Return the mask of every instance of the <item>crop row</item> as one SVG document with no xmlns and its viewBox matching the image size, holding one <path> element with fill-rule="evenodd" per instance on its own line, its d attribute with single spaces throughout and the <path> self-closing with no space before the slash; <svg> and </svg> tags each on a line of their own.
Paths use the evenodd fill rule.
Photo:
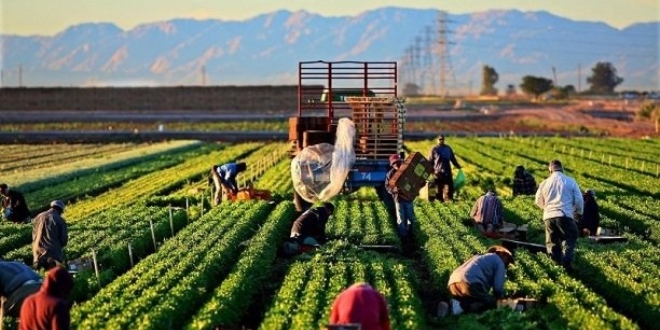
<svg viewBox="0 0 660 330">
<path fill-rule="evenodd" d="M 535 313 L 528 315 L 530 322 L 535 316 L 543 319 L 547 327 L 554 329 L 577 328 L 590 328 L 633 329 L 638 327 L 624 316 L 612 310 L 604 299 L 591 291 L 580 282 L 570 277 L 556 265 L 550 264 L 547 256 L 538 255 L 518 258 L 516 266 L 510 272 L 510 279 L 507 283 L 506 290 L 515 295 L 526 295 L 533 296 L 548 304 Z M 492 242 L 475 237 L 475 232 L 469 230 L 462 223 L 468 208 L 460 205 L 446 206 L 435 202 L 420 204 L 420 221 L 419 232 L 415 234 L 421 247 L 426 246 L 424 257 L 435 285 L 444 287 L 452 270 L 473 255 L 484 251 Z M 521 324 L 522 328 L 536 328 L 536 322 L 531 322 L 528 326 Z M 478 317 L 490 323 L 488 314 Z M 477 316 L 461 316 L 461 322 L 467 322 L 466 319 Z M 523 257 L 525 252 L 516 254 Z M 519 323 L 521 318 L 514 318 Z"/>
<path fill-rule="evenodd" d="M 222 205 L 212 210 L 197 221 L 187 226 L 174 237 L 166 241 L 158 251 L 143 260 L 133 268 L 106 287 L 90 300 L 72 310 L 72 323 L 79 329 L 99 328 L 130 329 L 149 329 L 180 328 L 185 320 L 179 317 L 171 319 L 168 312 L 174 307 L 180 315 L 191 315 L 207 295 L 218 277 L 224 276 L 231 268 L 242 248 L 240 243 L 251 237 L 254 232 L 263 222 L 270 208 L 265 202 L 255 203 L 240 203 L 236 205 Z"/>
<path fill-rule="evenodd" d="M 134 180 L 129 181 L 117 188 L 94 198 L 82 200 L 69 207 L 67 211 L 67 221 L 73 222 L 82 220 L 89 216 L 106 208 L 130 204 L 142 199 L 168 192 L 183 185 L 187 181 L 201 178 L 206 175 L 213 164 L 232 160 L 254 150 L 261 145 L 257 143 L 245 143 L 232 146 L 187 160 L 182 163 L 163 170 L 142 176 Z"/>
<path fill-rule="evenodd" d="M 21 150 L 15 150 L 11 147 L 3 151 L 9 153 L 0 162 L 0 176 L 5 176 L 17 172 L 23 172 L 34 169 L 48 167 L 61 164 L 68 163 L 85 158 L 98 158 L 128 150 L 137 147 L 133 144 L 115 144 L 101 145 L 97 144 L 81 145 L 75 145 L 56 144 L 52 145 L 19 145 Z"/>
<path fill-rule="evenodd" d="M 353 243 L 370 245 L 375 244 L 382 244 L 399 246 L 400 242 L 395 229 L 395 220 L 389 214 L 383 203 L 379 201 L 369 200 L 364 201 L 360 200 L 354 200 L 350 198 L 336 198 L 334 201 L 336 209 L 333 216 L 327 225 L 326 231 L 329 238 L 347 240 Z"/>
<path fill-rule="evenodd" d="M 264 225 L 254 237 L 250 239 L 248 246 L 241 256 L 231 272 L 212 293 L 209 300 L 203 305 L 187 324 L 186 329 L 210 329 L 215 326 L 228 327 L 236 327 L 240 326 L 242 318 L 246 316 L 247 310 L 253 300 L 259 300 L 256 295 L 266 284 L 271 274 L 268 270 L 272 268 L 275 261 L 277 249 L 283 243 L 284 237 L 288 236 L 289 230 L 295 214 L 295 210 L 291 202 L 281 202 L 269 216 Z"/>
<path fill-rule="evenodd" d="M 335 297 L 344 289 L 356 282 L 369 282 L 387 298 L 393 329 L 426 329 L 426 323 L 420 298 L 416 295 L 415 279 L 408 265 L 373 252 L 362 251 L 344 242 L 336 241 L 327 244 L 309 260 L 299 260 L 290 266 L 289 270 L 259 329 L 319 329 L 328 324 L 331 305 Z"/>
<path fill-rule="evenodd" d="M 191 148 L 199 145 L 198 141 L 174 141 L 148 145 L 142 145 L 119 152 L 115 152 L 104 154 L 101 157 L 81 158 L 75 161 L 64 162 L 47 168 L 38 168 L 25 171 L 18 171 L 5 181 L 12 185 L 24 193 L 40 188 L 46 185 L 56 184 L 64 181 L 73 179 L 81 175 L 95 172 L 100 168 L 105 170 L 122 167 L 132 163 L 138 158 L 151 154 L 165 153 L 182 148 Z"/>
<path fill-rule="evenodd" d="M 74 223 L 69 226 L 69 235 L 70 239 L 65 250 L 67 260 L 73 260 L 84 256 L 90 258 L 95 254 L 100 270 L 100 284 L 91 272 L 78 274 L 76 278 L 75 292 L 71 295 L 72 300 L 81 301 L 91 297 L 99 288 L 130 268 L 132 264 L 137 262 L 155 250 L 154 243 L 158 243 L 177 232 L 190 221 L 184 211 L 166 208 L 148 207 L 140 205 L 107 210 L 93 216 L 82 222 Z M 3 258 L 11 260 L 23 260 L 27 265 L 32 263 L 31 246 L 23 245 L 7 253 Z"/>
<path fill-rule="evenodd" d="M 58 199 L 67 201 L 84 195 L 88 196 L 97 191 L 104 191 L 113 186 L 148 173 L 156 172 L 170 166 L 179 164 L 184 160 L 207 152 L 212 149 L 208 147 L 203 147 L 190 150 L 173 150 L 169 157 L 153 156 L 154 159 L 140 161 L 134 160 L 132 165 L 112 171 L 108 171 L 101 175 L 97 172 L 87 174 L 76 179 L 62 182 L 58 184 L 44 186 L 40 189 L 26 194 L 26 199 L 33 212 L 44 208 L 36 205 L 48 205 L 49 200 Z M 29 244 L 31 239 L 31 227 L 23 225 L 9 225 L 0 227 L 0 254 L 4 254 L 11 250 Z M 69 211 L 63 216 L 70 222 Z"/>
</svg>

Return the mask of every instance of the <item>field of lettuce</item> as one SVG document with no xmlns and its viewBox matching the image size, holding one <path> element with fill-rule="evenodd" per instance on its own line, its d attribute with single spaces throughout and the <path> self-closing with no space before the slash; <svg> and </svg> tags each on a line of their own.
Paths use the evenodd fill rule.
<svg viewBox="0 0 660 330">
<path fill-rule="evenodd" d="M 577 138 L 447 138 L 469 179 L 452 204 L 416 200 L 416 212 L 419 223 L 414 232 L 415 253 L 367 251 L 359 245 L 387 244 L 401 247 L 392 218 L 372 188 L 332 199 L 338 209 L 326 228 L 331 241 L 315 253 L 286 260 L 278 252 L 296 215 L 291 199 L 288 143 L 256 142 L 233 144 L 176 141 L 146 144 L 6 145 L 0 164 L 0 180 L 24 193 L 34 216 L 54 199 L 66 200 L 70 240 L 65 250 L 68 260 L 95 255 L 100 265 L 98 276 L 93 271 L 76 274 L 71 314 L 73 329 L 211 329 L 220 328 L 279 329 L 321 329 L 327 322 L 334 297 L 353 282 L 368 281 L 386 295 L 394 329 L 660 329 L 660 140 Z M 543 244 L 542 211 L 533 204 L 533 197 L 512 197 L 510 186 L 515 166 L 524 165 L 540 182 L 547 174 L 547 162 L 559 158 L 581 187 L 595 189 L 601 210 L 602 226 L 621 229 L 630 242 L 602 245 L 579 239 L 574 272 L 568 274 L 545 255 L 518 250 L 516 265 L 508 271 L 507 294 L 541 299 L 541 307 L 522 313 L 506 309 L 439 319 L 434 315 L 438 301 L 449 299 L 446 285 L 450 272 L 468 258 L 499 241 L 482 237 L 466 224 L 470 207 L 486 186 L 495 186 L 504 203 L 506 221 L 529 225 L 528 240 Z M 272 190 L 274 202 L 252 201 L 210 207 L 211 190 L 206 177 L 212 165 L 237 160 L 248 162 L 248 171 L 239 175 L 239 184 L 254 183 L 256 188 Z M 31 226 L 1 222 L 0 227 L 0 258 L 31 263 Z M 407 152 L 421 151 L 426 156 L 435 141 L 407 141 Z M 16 329 L 15 320 L 4 318 L 4 329 Z"/>
</svg>

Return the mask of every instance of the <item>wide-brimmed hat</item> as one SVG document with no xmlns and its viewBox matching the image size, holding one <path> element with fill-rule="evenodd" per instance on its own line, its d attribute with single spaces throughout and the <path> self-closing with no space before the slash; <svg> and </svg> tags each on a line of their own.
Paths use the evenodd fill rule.
<svg viewBox="0 0 660 330">
<path fill-rule="evenodd" d="M 515 260 L 513 254 L 506 248 L 500 245 L 495 245 L 490 247 L 487 251 L 487 253 L 497 253 L 501 255 L 505 255 L 509 259 L 509 263 L 514 264 L 515 264 Z"/>
</svg>

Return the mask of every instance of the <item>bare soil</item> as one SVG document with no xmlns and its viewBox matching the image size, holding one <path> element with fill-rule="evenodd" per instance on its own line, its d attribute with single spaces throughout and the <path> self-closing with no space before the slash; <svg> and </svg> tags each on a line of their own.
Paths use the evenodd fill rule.
<svg viewBox="0 0 660 330">
<path fill-rule="evenodd" d="M 62 112 L 22 111 L 20 112 L 0 112 L 0 143 L 39 143 L 48 141 L 55 142 L 83 142 L 153 140 L 184 138 L 212 140 L 234 140 L 243 138 L 286 139 L 287 131 L 252 132 L 244 131 L 238 134 L 229 130 L 200 132 L 192 130 L 190 123 L 233 122 L 242 121 L 285 121 L 296 113 L 251 113 L 247 114 L 208 112 L 201 111 L 197 112 L 127 112 L 105 111 L 88 112 L 76 111 Z M 643 137 L 659 137 L 652 122 L 635 120 L 635 111 L 639 105 L 616 102 L 605 103 L 584 102 L 568 106 L 541 105 L 537 106 L 486 106 L 478 109 L 454 110 L 439 109 L 428 105 L 412 105 L 408 107 L 406 130 L 408 137 L 422 138 L 440 133 L 460 135 L 480 134 L 485 135 L 510 134 L 523 135 L 551 135 L 555 134 L 570 135 L 608 136 L 638 138 Z M 88 123 L 66 131 L 45 129 L 43 123 L 72 123 Z M 112 124 L 112 130 L 99 130 L 100 122 Z M 6 130 L 2 125 L 18 125 L 20 132 Z M 167 123 L 167 132 L 158 132 L 157 128 L 160 123 Z"/>
</svg>

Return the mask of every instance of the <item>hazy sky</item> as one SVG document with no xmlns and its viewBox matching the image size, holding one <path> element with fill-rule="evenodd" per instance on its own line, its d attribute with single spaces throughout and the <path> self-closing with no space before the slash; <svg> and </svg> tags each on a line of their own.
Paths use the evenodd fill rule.
<svg viewBox="0 0 660 330">
<path fill-rule="evenodd" d="M 0 0 L 0 33 L 26 35 L 53 35 L 72 25 L 87 22 L 112 22 L 124 29 L 130 29 L 139 24 L 176 18 L 210 18 L 228 20 L 240 20 L 280 9 L 303 10 L 328 16 L 354 15 L 364 11 L 386 6 L 392 6 L 427 9 L 436 8 L 444 10 L 451 14 L 457 14 L 496 9 L 518 9 L 524 11 L 546 10 L 556 15 L 578 20 L 600 21 L 621 29 L 635 22 L 660 21 L 660 0 L 450 0 L 287 0 Z"/>
</svg>

